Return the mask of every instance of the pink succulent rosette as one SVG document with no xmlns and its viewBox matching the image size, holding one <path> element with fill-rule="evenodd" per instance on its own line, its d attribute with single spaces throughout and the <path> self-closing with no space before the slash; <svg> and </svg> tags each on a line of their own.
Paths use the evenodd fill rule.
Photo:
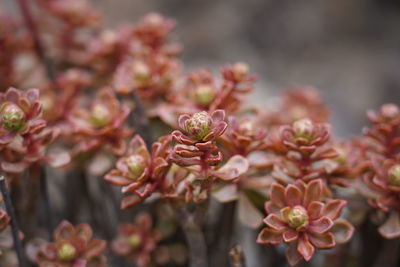
<svg viewBox="0 0 400 267">
<path fill-rule="evenodd" d="M 111 88 L 104 88 L 97 93 L 88 110 L 81 108 L 77 108 L 74 113 L 70 116 L 69 120 L 73 127 L 73 131 L 77 136 L 77 141 L 79 145 L 78 151 L 88 152 L 93 151 L 105 145 L 109 150 L 117 155 L 122 155 L 126 148 L 125 138 L 131 135 L 132 130 L 123 127 L 123 125 L 129 116 L 130 108 L 122 104 L 120 104 Z"/>
<path fill-rule="evenodd" d="M 155 142 L 152 146 L 151 152 L 149 152 L 142 138 L 137 134 L 131 141 L 129 145 L 128 150 L 125 155 L 117 161 L 116 168 L 110 171 L 104 178 L 111 183 L 122 187 L 122 193 L 133 193 L 134 195 L 127 196 L 122 200 L 121 207 L 124 209 L 132 206 L 142 201 L 152 193 L 162 181 L 170 165 L 166 159 L 169 152 L 171 140 L 170 136 L 161 137 L 158 142 Z"/>
<path fill-rule="evenodd" d="M 42 245 L 34 258 L 37 264 L 41 267 L 73 267 L 77 266 L 94 267 L 101 267 L 106 266 L 106 257 L 103 255 L 106 248 L 106 242 L 103 240 L 92 239 L 93 233 L 89 225 L 85 224 L 80 224 L 75 227 L 65 220 L 56 229 L 54 232 L 54 242 Z"/>
<path fill-rule="evenodd" d="M 315 124 L 309 119 L 300 119 L 302 120 L 295 121 L 292 126 L 283 126 L 281 129 L 281 139 L 284 145 L 290 150 L 298 151 L 298 152 L 306 154 L 310 154 L 314 152 L 318 147 L 323 145 L 329 140 L 330 134 L 330 128 L 328 124 Z"/>
<path fill-rule="evenodd" d="M 258 237 L 257 242 L 261 244 L 276 245 L 284 242 L 289 244 L 286 254 L 288 261 L 292 266 L 302 259 L 309 261 L 315 253 L 315 247 L 322 249 L 327 249 L 332 248 L 339 244 L 346 242 L 351 238 L 354 228 L 350 223 L 343 219 L 339 219 L 342 209 L 346 205 L 346 201 L 342 200 L 328 200 L 324 202 L 321 201 L 321 196 L 323 184 L 322 180 L 317 179 L 306 184 L 302 181 L 298 181 L 285 187 L 275 183 L 271 185 L 270 194 L 270 201 L 266 202 L 265 206 L 268 216 L 263 220 L 267 226 L 260 233 Z"/>
<path fill-rule="evenodd" d="M 112 243 L 112 249 L 116 254 L 120 255 L 133 262 L 135 262 L 138 267 L 148 267 L 152 260 L 152 255 L 154 252 L 161 237 L 159 232 L 153 229 L 153 225 L 152 218 L 147 213 L 142 213 L 137 215 L 133 224 L 129 223 L 124 223 L 119 226 L 118 231 L 118 235 Z"/>
<path fill-rule="evenodd" d="M 185 134 L 177 130 L 172 133 L 173 139 L 180 144 L 176 146 L 170 156 L 170 159 L 175 163 L 181 166 L 201 165 L 204 170 L 208 168 L 208 166 L 215 166 L 221 161 L 222 155 L 215 143 L 215 139 L 221 135 L 226 130 L 227 124 L 224 120 L 225 114 L 223 110 L 217 110 L 209 114 L 205 111 L 189 115 L 181 115 L 179 118 L 179 126 Z"/>
<path fill-rule="evenodd" d="M 31 89 L 26 92 L 22 92 L 14 88 L 10 88 L 4 93 L 0 93 L 0 144 L 4 145 L 12 142 L 15 136 L 19 135 L 23 136 L 29 134 L 34 134 L 39 132 L 46 126 L 46 122 L 41 118 L 41 105 L 39 101 L 39 90 L 35 89 Z"/>
</svg>

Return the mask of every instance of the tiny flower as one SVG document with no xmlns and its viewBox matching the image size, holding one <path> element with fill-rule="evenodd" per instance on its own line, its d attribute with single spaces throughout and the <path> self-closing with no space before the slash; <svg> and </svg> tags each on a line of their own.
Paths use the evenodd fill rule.
<svg viewBox="0 0 400 267">
<path fill-rule="evenodd" d="M 152 194 L 164 177 L 170 165 L 167 161 L 171 140 L 170 136 L 161 137 L 158 142 L 155 142 L 152 146 L 151 154 L 148 150 L 142 138 L 137 134 L 131 141 L 125 154 L 116 162 L 116 169 L 114 169 L 105 175 L 104 179 L 111 183 L 122 187 L 122 193 L 133 193 L 133 194 L 122 199 L 121 208 L 125 209 L 139 203 Z"/>
<path fill-rule="evenodd" d="M 188 145 L 192 145 L 199 142 L 207 142 L 214 139 L 223 134 L 228 124 L 224 120 L 225 114 L 223 110 L 216 110 L 210 114 L 205 111 L 193 114 L 192 116 L 188 115 L 181 115 L 178 120 L 179 125 L 182 130 L 189 135 L 185 135 L 179 131 L 174 131 L 172 134 L 177 142 Z"/>
<path fill-rule="evenodd" d="M 210 105 L 214 100 L 216 96 L 216 90 L 213 86 L 208 84 L 203 84 L 205 85 L 200 85 L 195 88 L 192 93 L 192 98 L 195 103 L 200 106 L 206 107 Z"/>
<path fill-rule="evenodd" d="M 76 256 L 76 250 L 74 246 L 69 243 L 65 243 L 61 245 L 57 252 L 58 258 L 62 261 L 69 261 L 73 260 Z"/>
<path fill-rule="evenodd" d="M 141 213 L 135 218 L 134 223 L 124 223 L 119 226 L 118 231 L 118 235 L 112 243 L 112 248 L 115 253 L 125 257 L 126 259 L 136 263 L 137 266 L 142 267 L 148 266 L 153 260 L 156 247 L 160 239 L 160 233 L 153 228 L 152 218 L 147 213 Z"/>
<path fill-rule="evenodd" d="M 42 244 L 38 251 L 32 257 L 35 262 L 41 266 L 78 266 L 81 262 L 85 262 L 89 266 L 97 266 L 99 267 L 106 266 L 106 257 L 103 255 L 106 248 L 106 242 L 102 240 L 92 239 L 93 232 L 89 225 L 85 224 L 80 224 L 75 227 L 66 221 L 63 221 L 56 229 L 54 232 L 54 242 Z"/>
<path fill-rule="evenodd" d="M 307 119 L 302 119 L 293 123 L 293 126 L 283 126 L 281 129 L 281 138 L 283 143 L 288 149 L 298 151 L 306 154 L 314 152 L 317 148 L 317 147 L 321 146 L 327 142 L 330 136 L 330 129 L 329 125 L 325 124 L 314 124 L 311 120 Z"/>
<path fill-rule="evenodd" d="M 212 128 L 212 120 L 210 116 L 209 116 L 207 112 L 203 111 L 204 112 L 196 113 L 190 118 L 185 121 L 185 128 L 186 132 L 195 137 L 197 140 L 202 141 L 202 139 L 206 136 L 211 133 Z"/>
<path fill-rule="evenodd" d="M 16 135 L 25 135 L 37 133 L 41 131 L 46 126 L 46 122 L 41 117 L 41 105 L 39 101 L 39 91 L 36 89 L 31 89 L 26 92 L 22 92 L 14 88 L 9 88 L 6 93 L 0 93 L 0 143 L 5 144 L 10 143 Z"/>
<path fill-rule="evenodd" d="M 305 184 L 302 180 L 284 187 L 275 183 L 271 185 L 270 194 L 270 200 L 264 205 L 268 215 L 264 220 L 266 227 L 260 233 L 256 242 L 263 244 L 277 245 L 282 242 L 290 243 L 286 255 L 291 266 L 295 264 L 302 258 L 308 262 L 312 257 L 316 247 L 322 249 L 326 249 L 334 247 L 338 243 L 347 242 L 352 235 L 354 228 L 346 221 L 338 218 L 343 208 L 347 202 L 343 200 L 329 200 L 324 203 L 321 198 L 323 187 L 323 181 L 318 179 Z M 341 228 L 341 232 L 336 235 L 335 228 Z"/>
</svg>

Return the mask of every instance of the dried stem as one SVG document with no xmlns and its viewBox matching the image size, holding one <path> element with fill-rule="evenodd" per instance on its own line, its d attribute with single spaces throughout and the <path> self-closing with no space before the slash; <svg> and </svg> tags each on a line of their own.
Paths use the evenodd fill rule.
<svg viewBox="0 0 400 267">
<path fill-rule="evenodd" d="M 54 229 L 53 230 L 52 214 L 50 205 L 48 189 L 47 176 L 45 166 L 40 166 L 40 188 L 43 205 L 44 211 L 45 220 L 43 221 L 47 222 L 47 227 L 49 234 L 50 238 L 51 237 Z"/>
<path fill-rule="evenodd" d="M 207 248 L 205 238 L 202 230 L 195 218 L 198 217 L 194 213 L 190 213 L 185 207 L 177 207 L 177 217 L 185 236 L 189 249 L 189 255 L 190 267 L 208 267 L 208 261 Z"/>
<path fill-rule="evenodd" d="M 240 245 L 234 245 L 236 246 L 232 247 L 229 253 L 231 265 L 231 267 L 246 267 L 245 260 L 245 258 L 243 250 Z"/>
<path fill-rule="evenodd" d="M 43 64 L 46 70 L 47 75 L 50 81 L 56 86 L 56 81 L 55 77 L 56 73 L 55 71 L 54 62 L 50 58 L 46 57 L 44 51 L 44 47 L 41 39 L 36 25 L 33 18 L 29 5 L 27 0 L 17 0 L 19 5 L 20 11 L 24 19 L 25 23 L 29 30 L 31 34 L 34 43 L 34 47 L 37 55 Z"/>
<path fill-rule="evenodd" d="M 14 245 L 17 256 L 18 257 L 19 267 L 26 267 L 25 260 L 23 249 L 21 241 L 19 237 L 19 229 L 14 208 L 11 199 L 10 195 L 8 191 L 4 175 L 0 175 L 0 188 L 5 204 L 7 213 L 11 218 L 11 228 Z"/>
<path fill-rule="evenodd" d="M 148 118 L 144 108 L 143 107 L 140 99 L 134 90 L 132 92 L 132 98 L 135 106 L 134 119 L 134 124 L 137 126 L 139 134 L 140 134 L 145 142 L 148 149 L 150 150 L 153 139 L 153 135 L 150 127 Z"/>
</svg>

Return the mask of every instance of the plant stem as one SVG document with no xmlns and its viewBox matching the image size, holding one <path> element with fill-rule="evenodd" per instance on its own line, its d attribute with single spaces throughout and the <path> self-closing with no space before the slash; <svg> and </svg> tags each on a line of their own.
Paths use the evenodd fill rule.
<svg viewBox="0 0 400 267">
<path fill-rule="evenodd" d="M 233 246 L 229 252 L 231 267 L 246 267 L 245 260 L 245 258 L 243 250 L 240 245 L 235 245 L 234 248 Z"/>
<path fill-rule="evenodd" d="M 7 213 L 11 218 L 11 228 L 14 245 L 18 259 L 19 265 L 19 267 L 25 267 L 25 261 L 23 249 L 21 241 L 19 237 L 19 229 L 14 208 L 7 187 L 4 175 L 0 175 L 0 188 L 5 204 Z"/>
<path fill-rule="evenodd" d="M 137 125 L 138 131 L 139 133 L 142 137 L 145 142 L 148 149 L 150 150 L 151 148 L 152 143 L 153 139 L 153 135 L 150 127 L 148 118 L 144 108 L 143 107 L 140 99 L 134 90 L 132 92 L 132 98 L 135 106 L 134 119 L 134 124 Z"/>
<path fill-rule="evenodd" d="M 45 219 L 44 221 L 47 222 L 47 226 L 49 233 L 50 238 L 51 238 L 53 231 L 53 229 L 52 214 L 49 200 L 48 187 L 46 171 L 45 166 L 40 166 L 40 188 L 43 204 Z"/>
<path fill-rule="evenodd" d="M 194 214 L 188 212 L 188 211 L 185 207 L 177 208 L 177 217 L 185 236 L 189 249 L 189 255 L 190 267 L 208 267 L 208 261 L 207 248 L 205 238 L 201 228 L 195 220 Z"/>
<path fill-rule="evenodd" d="M 53 61 L 45 55 L 44 51 L 44 47 L 38 31 L 37 27 L 35 23 L 27 0 L 17 0 L 19 5 L 20 11 L 24 19 L 25 23 L 29 30 L 31 34 L 33 41 L 35 50 L 38 57 L 42 62 L 45 68 L 48 77 L 50 81 L 56 85 L 56 81 L 55 77 L 56 73 Z"/>
</svg>

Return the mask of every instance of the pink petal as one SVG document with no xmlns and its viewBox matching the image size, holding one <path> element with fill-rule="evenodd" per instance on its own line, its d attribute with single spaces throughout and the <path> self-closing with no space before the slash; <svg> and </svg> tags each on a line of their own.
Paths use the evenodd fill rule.
<svg viewBox="0 0 400 267">
<path fill-rule="evenodd" d="M 379 230 L 380 234 L 386 238 L 390 239 L 400 237 L 400 216 L 398 212 L 396 211 L 392 211 L 389 216 L 389 217 L 383 225 L 379 227 Z"/>
<path fill-rule="evenodd" d="M 282 234 L 282 233 L 272 230 L 274 229 L 265 228 L 263 229 L 262 229 L 258 236 L 257 241 L 257 243 L 262 244 L 275 245 L 279 244 L 283 241 Z"/>
<path fill-rule="evenodd" d="M 212 112 L 211 117 L 214 123 L 217 123 L 224 120 L 225 116 L 225 111 L 220 109 L 218 110 L 214 110 L 216 111 Z"/>
<path fill-rule="evenodd" d="M 232 183 L 231 183 L 215 190 L 212 194 L 212 196 L 220 202 L 223 203 L 230 202 L 236 200 L 238 197 L 238 187 L 236 184 Z"/>
<path fill-rule="evenodd" d="M 326 217 L 323 217 L 317 220 L 313 221 L 312 221 L 308 227 L 308 230 L 314 233 L 321 234 L 322 234 L 328 231 L 332 228 L 334 223 L 333 222 L 330 218 Z"/>
<path fill-rule="evenodd" d="M 291 184 L 287 186 L 285 190 L 285 197 L 287 205 L 288 205 L 291 207 L 298 206 L 296 205 L 301 205 L 302 201 L 302 192 L 295 186 Z"/>
<path fill-rule="evenodd" d="M 121 202 L 120 208 L 122 209 L 126 209 L 138 204 L 142 201 L 139 197 L 135 195 L 131 195 L 131 196 L 124 197 Z"/>
<path fill-rule="evenodd" d="M 302 257 L 297 250 L 298 242 L 293 242 L 291 243 L 290 243 L 287 249 L 285 254 L 289 264 L 292 266 L 296 265 L 302 258 Z"/>
<path fill-rule="evenodd" d="M 322 180 L 320 179 L 315 179 L 317 180 L 313 180 L 307 184 L 306 189 L 304 195 L 304 200 L 303 204 L 305 208 L 306 207 L 313 201 L 317 201 L 321 199 L 320 198 L 322 190 Z"/>
<path fill-rule="evenodd" d="M 271 186 L 270 191 L 270 196 L 271 202 L 275 205 L 280 208 L 282 208 L 286 206 L 285 195 L 285 189 L 282 185 L 275 183 L 274 182 Z"/>
<path fill-rule="evenodd" d="M 324 205 L 322 202 L 316 201 L 314 201 L 310 203 L 307 210 L 309 217 L 310 220 L 314 220 L 320 218 L 322 213 L 323 207 L 324 209 Z"/>
<path fill-rule="evenodd" d="M 330 200 L 325 206 L 322 213 L 324 217 L 325 216 L 328 217 L 333 220 L 337 219 L 339 217 L 342 210 L 344 206 L 345 206 L 347 202 L 344 200 L 337 199 L 335 200 Z"/>
<path fill-rule="evenodd" d="M 350 240 L 354 232 L 354 226 L 352 225 L 347 221 L 342 219 L 337 219 L 339 220 L 336 220 L 334 225 L 331 230 L 332 233 L 334 234 L 336 243 L 341 244 L 345 243 Z"/>
<path fill-rule="evenodd" d="M 315 249 L 312 244 L 308 241 L 308 239 L 307 235 L 303 234 L 304 235 L 300 236 L 298 243 L 297 250 L 302 256 L 305 259 L 303 260 L 309 261 L 312 257 L 315 251 Z"/>
<path fill-rule="evenodd" d="M 248 163 L 247 159 L 242 156 L 238 155 L 235 155 L 228 160 L 223 167 L 222 167 L 215 172 L 214 173 L 216 176 L 224 180 L 232 180 L 246 173 L 249 167 L 249 163 Z"/>
<path fill-rule="evenodd" d="M 179 127 L 183 130 L 185 130 L 186 126 L 185 128 L 185 123 L 187 119 L 190 119 L 190 116 L 186 114 L 182 115 L 180 115 L 178 119 L 178 123 Z"/>
<path fill-rule="evenodd" d="M 281 220 L 276 214 L 270 214 L 263 220 L 265 224 L 266 224 L 273 229 L 279 231 L 281 231 L 287 228 L 287 227 L 286 223 Z"/>
<path fill-rule="evenodd" d="M 292 242 L 298 239 L 298 232 L 293 229 L 289 229 L 283 233 L 283 237 L 284 241 L 290 243 L 288 242 Z"/>
<path fill-rule="evenodd" d="M 37 89 L 30 89 L 26 92 L 26 96 L 31 103 L 35 102 L 36 101 L 39 99 L 39 90 Z"/>
<path fill-rule="evenodd" d="M 259 227 L 262 225 L 263 215 L 251 202 L 246 195 L 242 193 L 243 194 L 239 194 L 238 205 L 238 216 L 241 223 L 249 227 L 254 229 Z"/>
<path fill-rule="evenodd" d="M 18 103 L 18 100 L 21 95 L 20 91 L 12 87 L 11 87 L 6 91 L 5 96 L 5 100 L 10 102 L 17 103 Z"/>
<path fill-rule="evenodd" d="M 326 249 L 333 248 L 336 244 L 334 236 L 331 232 L 330 232 L 320 235 L 309 234 L 308 236 L 311 243 L 316 247 L 320 249 Z"/>
</svg>

